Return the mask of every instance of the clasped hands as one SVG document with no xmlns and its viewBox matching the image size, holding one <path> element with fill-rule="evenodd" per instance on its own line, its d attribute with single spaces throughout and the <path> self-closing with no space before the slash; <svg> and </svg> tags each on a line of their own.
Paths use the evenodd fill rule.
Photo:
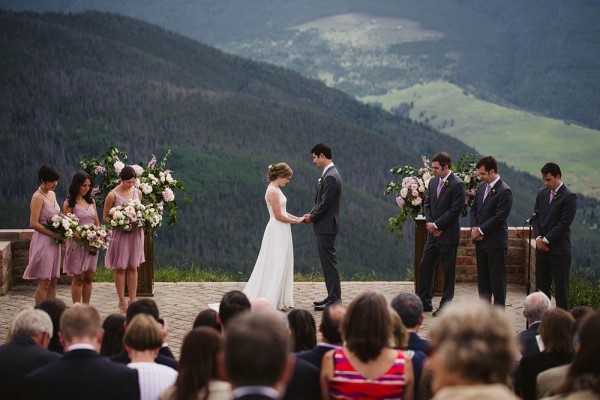
<svg viewBox="0 0 600 400">
<path fill-rule="evenodd" d="M 473 241 L 479 241 L 483 240 L 483 235 L 482 235 L 480 230 L 479 227 L 475 227 L 471 228 L 471 237 Z"/>
<path fill-rule="evenodd" d="M 301 217 L 299 217 L 299 223 L 308 224 L 312 223 L 311 222 L 310 214 L 305 214 Z"/>
<path fill-rule="evenodd" d="M 542 237 L 538 237 L 537 239 L 536 237 L 536 248 L 539 250 L 543 252 L 547 252 L 551 250 L 550 249 L 548 245 L 543 239 Z"/>
<path fill-rule="evenodd" d="M 426 228 L 429 233 L 430 233 L 435 237 L 439 237 L 441 236 L 443 232 L 439 229 L 437 229 L 434 223 L 430 222 L 429 222 L 426 224 Z"/>
</svg>

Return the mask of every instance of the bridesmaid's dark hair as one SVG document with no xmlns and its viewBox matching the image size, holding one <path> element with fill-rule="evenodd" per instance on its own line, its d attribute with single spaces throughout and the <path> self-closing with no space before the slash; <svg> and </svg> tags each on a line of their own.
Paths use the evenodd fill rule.
<svg viewBox="0 0 600 400">
<path fill-rule="evenodd" d="M 119 175 L 120 179 L 124 181 L 131 179 L 136 177 L 136 173 L 134 169 L 130 166 L 126 166 L 120 171 Z"/>
<path fill-rule="evenodd" d="M 67 201 L 70 208 L 72 208 L 75 206 L 77 197 L 79 193 L 79 189 L 85 182 L 89 178 L 91 186 L 92 181 L 91 177 L 85 172 L 77 172 L 73 177 L 69 189 L 69 196 L 67 197 Z M 93 203 L 92 194 L 92 189 L 90 185 L 90 189 L 83 197 L 87 203 L 91 204 Z"/>
<path fill-rule="evenodd" d="M 60 177 L 59 174 L 56 169 L 47 165 L 42 165 L 38 171 L 38 175 L 40 183 L 58 181 Z"/>
</svg>

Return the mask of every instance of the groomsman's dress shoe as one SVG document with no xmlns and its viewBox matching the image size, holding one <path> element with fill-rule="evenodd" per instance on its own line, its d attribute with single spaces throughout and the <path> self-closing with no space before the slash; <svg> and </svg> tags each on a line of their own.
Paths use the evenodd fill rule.
<svg viewBox="0 0 600 400">
<path fill-rule="evenodd" d="M 432 313 L 433 318 L 434 317 L 437 317 L 442 311 L 443 310 L 442 307 L 439 307 L 437 310 Z"/>
<path fill-rule="evenodd" d="M 429 312 L 433 311 L 433 309 L 432 305 L 425 305 L 424 303 L 423 308 L 423 312 Z"/>
<path fill-rule="evenodd" d="M 325 300 L 319 301 L 315 301 L 312 303 L 316 306 L 321 306 L 326 304 L 330 301 L 329 300 L 328 298 L 323 299 Z"/>
<path fill-rule="evenodd" d="M 332 302 L 330 301 L 320 305 L 316 305 L 314 308 L 315 311 L 324 311 L 326 307 L 330 305 L 335 304 L 335 302 Z"/>
</svg>

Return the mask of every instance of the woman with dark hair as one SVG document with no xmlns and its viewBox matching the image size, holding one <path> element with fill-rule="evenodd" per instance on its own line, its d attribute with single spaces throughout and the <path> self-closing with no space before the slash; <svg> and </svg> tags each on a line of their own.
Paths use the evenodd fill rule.
<svg viewBox="0 0 600 400">
<path fill-rule="evenodd" d="M 178 376 L 174 386 L 168 389 L 160 396 L 160 400 L 228 400 L 233 399 L 231 385 L 219 376 L 218 360 L 223 354 L 223 339 L 215 329 L 208 327 L 198 327 L 189 332 L 185 337 L 182 345 Z"/>
<path fill-rule="evenodd" d="M 315 319 L 309 311 L 300 309 L 294 309 L 287 316 L 290 330 L 292 334 L 294 346 L 293 352 L 297 352 L 314 349 L 317 345 L 316 324 Z"/>
<path fill-rule="evenodd" d="M 106 317 L 102 324 L 103 332 L 100 354 L 104 356 L 110 357 L 118 354 L 125 350 L 123 343 L 123 338 L 125 330 L 125 325 L 126 317 L 119 313 L 115 313 Z"/>
<path fill-rule="evenodd" d="M 524 400 L 532 400 L 536 399 L 536 380 L 539 373 L 549 369 L 570 363 L 573 356 L 573 335 L 572 328 L 574 324 L 574 319 L 570 313 L 560 308 L 554 308 L 547 311 L 543 314 L 539 332 L 544 349 L 539 353 L 522 358 L 519 365 L 520 370 L 520 374 L 517 379 L 516 385 Z"/>
<path fill-rule="evenodd" d="M 91 247 L 83 248 L 74 240 L 68 240 L 64 259 L 63 272 L 72 277 L 71 287 L 72 303 L 81 303 L 89 304 L 91 299 L 93 277 L 97 267 L 98 256 L 98 252 Z M 64 214 L 73 213 L 79 218 L 79 226 L 90 225 L 100 226 L 98 215 L 96 209 L 96 205 L 91 196 L 91 178 L 86 172 L 77 172 L 73 177 L 69 189 L 69 194 L 63 205 Z"/>
<path fill-rule="evenodd" d="M 406 358 L 404 352 L 393 348 L 393 332 L 392 321 L 387 302 L 383 295 L 375 292 L 364 292 L 350 303 L 342 325 L 343 347 L 330 351 L 323 356 L 321 371 L 321 387 L 323 399 L 353 398 L 386 399 L 413 399 L 414 386 L 412 362 Z"/>
<path fill-rule="evenodd" d="M 128 232 L 118 229 L 113 229 L 111 233 L 111 241 L 105 257 L 105 268 L 115 270 L 114 280 L 119 302 L 119 309 L 124 315 L 128 309 L 125 301 L 125 285 L 126 281 L 129 292 L 129 303 L 135 301 L 137 292 L 138 276 L 138 267 L 144 260 L 144 233 L 143 228 L 135 226 Z M 120 184 L 107 195 L 104 206 L 103 217 L 104 222 L 110 224 L 110 218 L 109 213 L 112 208 L 126 203 L 130 200 L 136 200 L 141 201 L 142 197 L 141 191 L 135 187 L 136 183 L 136 172 L 131 166 L 126 166 L 120 171 L 119 176 L 121 180 Z"/>
<path fill-rule="evenodd" d="M 59 178 L 58 172 L 50 166 L 42 165 L 38 171 L 39 186 L 32 197 L 30 205 L 30 226 L 34 231 L 30 244 L 29 253 L 29 262 L 23 274 L 23 279 L 37 279 L 37 285 L 34 299 L 36 304 L 47 299 L 52 299 L 56 297 L 56 287 L 57 279 L 60 275 L 61 249 L 59 242 L 62 236 L 45 228 L 45 224 L 55 215 L 60 214 L 60 207 L 56 199 L 55 189 Z"/>
<path fill-rule="evenodd" d="M 193 323 L 192 329 L 202 326 L 206 326 L 214 328 L 217 332 L 222 333 L 222 326 L 218 318 L 218 314 L 215 310 L 208 308 L 198 313 Z"/>
<path fill-rule="evenodd" d="M 286 163 L 282 162 L 268 166 L 267 178 L 270 182 L 265 193 L 265 199 L 270 218 L 263 235 L 260 251 L 250 278 L 243 291 L 250 301 L 260 297 L 268 299 L 275 308 L 282 310 L 294 307 L 293 296 L 293 268 L 294 264 L 292 235 L 290 224 L 301 223 L 303 219 L 288 213 L 286 209 L 287 199 L 281 189 L 288 184 L 294 172 Z"/>
<path fill-rule="evenodd" d="M 63 313 L 68 307 L 63 301 L 57 298 L 45 300 L 37 304 L 34 308 L 44 311 L 49 315 L 53 325 L 53 334 L 48 346 L 48 350 L 61 354 L 63 354 L 64 350 L 59 337 L 58 333 L 60 329 L 60 320 Z"/>
<path fill-rule="evenodd" d="M 585 317 L 575 338 L 575 355 L 573 361 L 568 370 L 567 375 L 564 381 L 555 392 L 557 396 L 546 398 L 549 400 L 558 400 L 562 399 L 569 400 L 600 400 L 600 312 L 594 312 Z"/>
</svg>

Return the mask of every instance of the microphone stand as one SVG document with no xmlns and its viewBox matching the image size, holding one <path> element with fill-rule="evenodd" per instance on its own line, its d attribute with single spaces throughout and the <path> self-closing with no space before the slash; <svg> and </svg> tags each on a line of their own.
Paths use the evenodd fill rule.
<svg viewBox="0 0 600 400">
<path fill-rule="evenodd" d="M 527 297 L 530 293 L 531 287 L 531 251 L 532 225 L 531 218 L 526 221 L 528 225 L 528 239 L 529 239 L 527 243 L 528 249 L 527 275 L 526 293 Z M 526 329 L 530 328 L 529 327 L 529 322 L 526 318 Z"/>
</svg>

